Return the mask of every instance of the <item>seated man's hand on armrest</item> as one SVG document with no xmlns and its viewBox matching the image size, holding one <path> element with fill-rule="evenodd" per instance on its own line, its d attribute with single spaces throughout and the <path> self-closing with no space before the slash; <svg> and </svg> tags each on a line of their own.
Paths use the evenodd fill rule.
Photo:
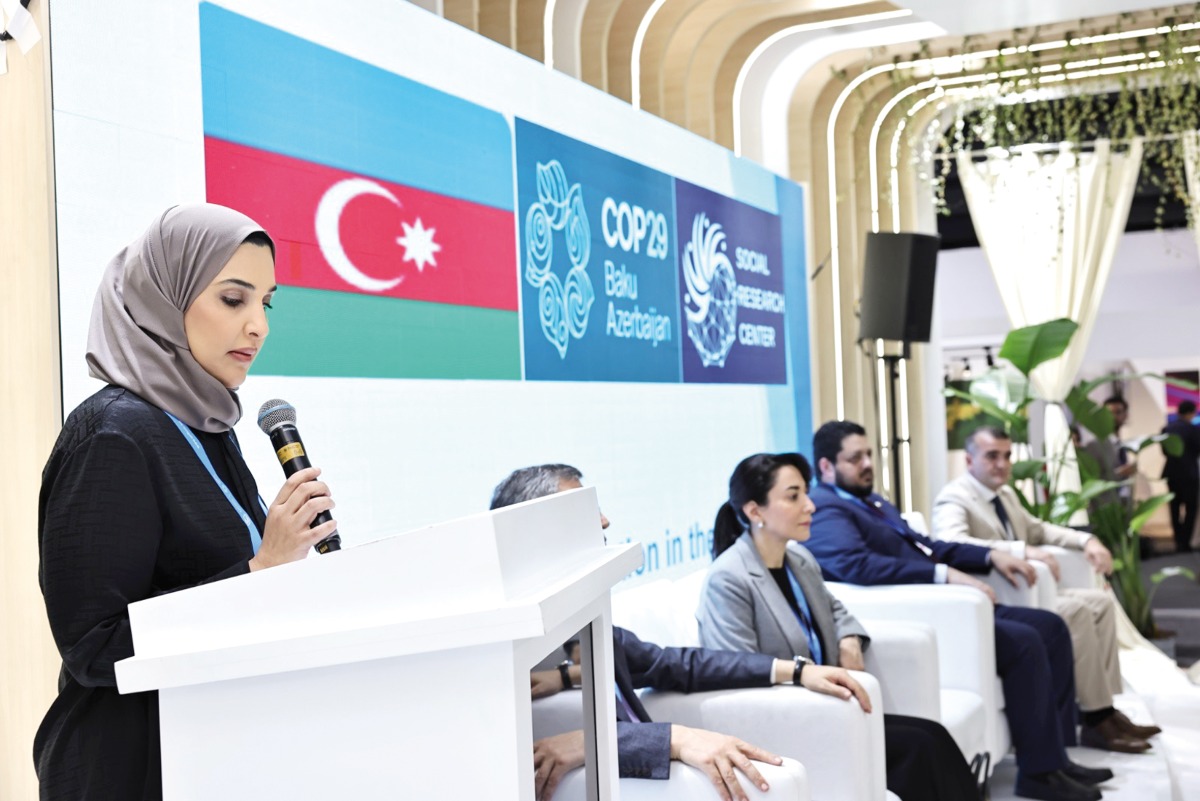
<svg viewBox="0 0 1200 801">
<path fill-rule="evenodd" d="M 533 699 L 537 699 L 553 695 L 564 689 L 561 674 L 557 669 L 549 671 L 534 671 L 530 672 L 531 686 L 531 695 Z"/>
<path fill-rule="evenodd" d="M 1055 580 L 1057 581 L 1061 580 L 1061 570 L 1057 559 L 1048 551 L 1042 548 L 1031 546 L 1025 548 L 1025 559 L 1039 561 L 1046 564 Z"/>
<path fill-rule="evenodd" d="M 751 760 L 756 760 L 776 765 L 782 764 L 781 758 L 765 750 L 742 741 L 737 738 L 708 731 L 671 724 L 671 757 L 702 771 L 711 779 L 719 797 L 725 801 L 747 801 L 747 796 L 738 782 L 734 768 L 738 769 L 748 779 L 765 792 L 770 788 Z"/>
<path fill-rule="evenodd" d="M 1112 572 L 1112 554 L 1097 537 L 1093 536 L 1086 541 L 1083 550 L 1084 556 L 1094 569 L 1103 576 L 1109 576 Z"/>
<path fill-rule="evenodd" d="M 585 756 L 584 733 L 581 729 L 537 740 L 534 744 L 535 788 L 535 797 L 540 801 L 549 801 L 557 787 L 566 773 L 583 765 Z"/>
<path fill-rule="evenodd" d="M 947 569 L 947 583 L 973 587 L 986 595 L 994 605 L 997 600 L 994 590 L 986 584 L 970 575 L 952 567 Z M 997 551 L 992 551 L 993 555 Z"/>
<path fill-rule="evenodd" d="M 1037 579 L 1036 571 L 1030 563 L 1004 551 L 992 550 L 989 555 L 991 565 L 1014 587 L 1018 587 L 1017 575 L 1023 576 L 1030 587 L 1034 586 Z"/>
</svg>

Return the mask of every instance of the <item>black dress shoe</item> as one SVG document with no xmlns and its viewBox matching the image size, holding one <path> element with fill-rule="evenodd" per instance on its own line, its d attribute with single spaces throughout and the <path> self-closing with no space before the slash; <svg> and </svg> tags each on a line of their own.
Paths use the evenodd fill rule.
<svg viewBox="0 0 1200 801">
<path fill-rule="evenodd" d="M 1015 795 L 1025 798 L 1036 799 L 1040 801 L 1098 801 L 1103 797 L 1099 790 L 1076 781 L 1062 771 L 1030 775 L 1018 774 L 1015 787 Z"/>
<path fill-rule="evenodd" d="M 1090 768 L 1068 760 L 1061 772 L 1078 782 L 1088 785 L 1099 784 L 1110 780 L 1115 776 L 1109 768 Z"/>
</svg>

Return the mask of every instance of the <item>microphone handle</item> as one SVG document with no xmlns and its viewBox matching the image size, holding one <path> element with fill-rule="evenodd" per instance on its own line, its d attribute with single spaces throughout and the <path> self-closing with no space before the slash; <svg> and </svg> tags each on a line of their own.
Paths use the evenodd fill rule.
<svg viewBox="0 0 1200 801">
<path fill-rule="evenodd" d="M 270 438 L 286 477 L 290 477 L 297 472 L 312 466 L 307 456 L 297 428 L 288 422 L 273 429 L 270 433 Z M 336 530 L 313 547 L 317 552 L 323 554 L 341 549 L 340 534 Z M 314 519 L 310 526 L 311 529 L 333 519 L 329 511 L 322 511 Z"/>
</svg>

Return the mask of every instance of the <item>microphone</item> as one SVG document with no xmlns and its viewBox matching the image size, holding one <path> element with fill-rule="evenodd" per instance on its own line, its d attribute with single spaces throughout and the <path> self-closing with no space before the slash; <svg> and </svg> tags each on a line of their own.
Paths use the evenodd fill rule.
<svg viewBox="0 0 1200 801">
<path fill-rule="evenodd" d="M 285 475 L 289 477 L 299 471 L 311 466 L 295 424 L 297 417 L 295 408 L 289 403 L 279 398 L 265 401 L 260 408 L 257 420 L 261 430 L 269 436 Z M 340 534 L 336 530 L 313 547 L 319 553 L 324 554 L 341 549 Z M 315 518 L 309 527 L 315 527 L 333 519 L 329 511 L 322 511 Z"/>
</svg>

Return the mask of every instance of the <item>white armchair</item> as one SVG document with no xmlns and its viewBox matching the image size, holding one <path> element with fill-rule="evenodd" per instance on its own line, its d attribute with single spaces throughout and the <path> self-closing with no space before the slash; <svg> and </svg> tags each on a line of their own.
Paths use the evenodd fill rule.
<svg viewBox="0 0 1200 801">
<path fill-rule="evenodd" d="M 640 698 L 653 718 L 735 735 L 780 754 L 803 761 L 814 796 L 849 801 L 876 801 L 891 796 L 886 790 L 886 763 L 881 710 L 900 711 L 889 707 L 889 697 L 908 713 L 936 718 L 936 646 L 932 629 L 918 624 L 895 625 L 887 621 L 879 631 L 868 624 L 873 643 L 867 654 L 867 666 L 892 677 L 886 693 L 873 675 L 855 674 L 870 695 L 877 713 L 866 716 L 856 704 L 790 687 L 781 687 L 683 694 L 646 691 Z M 695 616 L 705 572 L 697 571 L 675 580 L 664 579 L 613 592 L 613 624 L 629 629 L 644 640 L 665 646 L 698 646 L 699 636 Z M 906 686 L 905 672 L 918 677 L 911 690 Z"/>
<path fill-rule="evenodd" d="M 993 611 L 990 601 L 981 593 L 971 588 L 945 585 L 895 585 L 872 587 L 831 582 L 826 585 L 860 620 L 883 620 L 907 623 L 918 620 L 936 630 L 940 721 L 949 731 L 968 760 L 979 752 L 990 751 L 994 763 L 1006 754 L 1011 744 L 1006 721 L 1003 715 L 1003 695 L 996 672 Z M 891 683 L 891 670 L 882 667 L 879 674 Z"/>
</svg>

